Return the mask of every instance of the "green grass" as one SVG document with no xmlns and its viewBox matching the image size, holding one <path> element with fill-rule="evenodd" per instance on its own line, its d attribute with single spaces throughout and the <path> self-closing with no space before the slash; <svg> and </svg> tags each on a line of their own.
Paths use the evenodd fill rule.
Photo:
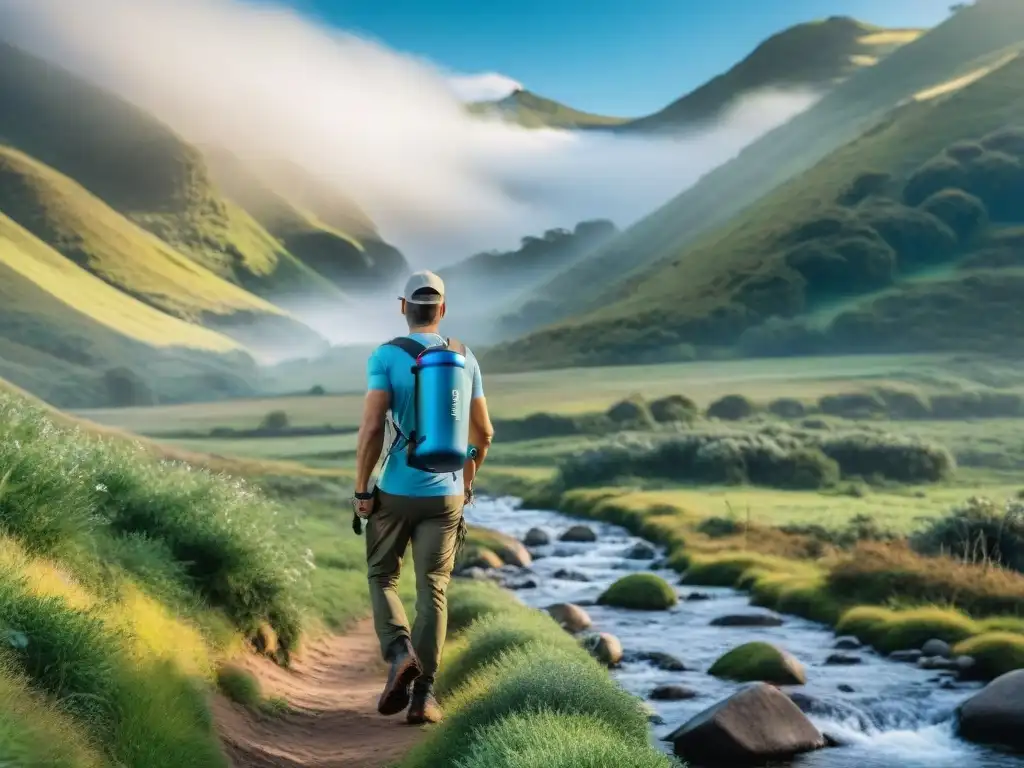
<svg viewBox="0 0 1024 768">
<path fill-rule="evenodd" d="M 626 124 L 629 119 L 593 114 L 577 110 L 555 101 L 538 95 L 527 90 L 520 89 L 499 100 L 472 103 L 467 107 L 470 113 L 478 116 L 499 118 L 527 128 L 547 128 L 570 129 L 605 128 Z"/>
<path fill-rule="evenodd" d="M 249 708 L 258 709 L 263 701 L 262 687 L 258 679 L 250 672 L 236 665 L 225 664 L 217 670 L 217 686 L 223 694 L 236 703 Z"/>
<path fill-rule="evenodd" d="M 1024 62 L 1006 59 L 1004 48 L 1024 44 L 1024 20 L 1019 9 L 1008 3 L 981 3 L 968 9 L 845 82 L 808 111 L 769 134 L 588 259 L 546 285 L 522 312 L 542 325 L 570 317 L 511 345 L 501 345 L 484 361 L 514 369 L 550 367 L 570 361 L 579 364 L 622 362 L 650 347 L 666 359 L 683 344 L 722 346 L 736 343 L 739 333 L 772 315 L 803 315 L 804 289 L 781 261 L 782 241 L 796 227 L 817 217 L 863 172 L 888 172 L 900 185 L 914 169 L 957 140 L 973 139 L 1024 118 L 1024 108 L 1016 88 Z M 917 92 L 990 66 L 986 75 L 931 99 L 913 100 Z M 627 259 L 639 269 L 624 273 L 620 265 Z M 622 282 L 611 285 L 601 275 L 620 275 Z M 931 331 L 932 349 L 943 334 Z M 543 313 L 549 299 L 556 313 Z M 886 334 L 874 336 L 880 345 Z"/>
</svg>

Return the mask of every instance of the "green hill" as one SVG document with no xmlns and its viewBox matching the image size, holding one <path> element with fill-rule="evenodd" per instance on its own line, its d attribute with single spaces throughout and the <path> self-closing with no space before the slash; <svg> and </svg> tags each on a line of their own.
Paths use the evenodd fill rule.
<svg viewBox="0 0 1024 768">
<path fill-rule="evenodd" d="M 525 90 L 518 90 L 501 100 L 475 103 L 468 106 L 473 114 L 498 116 L 528 128 L 594 129 L 628 133 L 674 133 L 696 128 L 719 117 L 745 95 L 769 88 L 801 88 L 828 89 L 860 70 L 874 65 L 900 47 L 917 39 L 924 30 L 882 28 L 845 17 L 832 18 L 796 25 L 777 34 L 762 43 L 749 55 L 729 70 L 653 114 L 635 119 L 604 116 L 583 112 Z"/>
<path fill-rule="evenodd" d="M 475 115 L 498 117 L 528 128 L 549 128 L 572 129 L 605 128 L 621 125 L 629 122 L 628 118 L 620 118 L 598 115 L 573 109 L 565 105 L 523 89 L 519 89 L 501 100 L 472 103 L 468 107 L 469 111 Z"/>
<path fill-rule="evenodd" d="M 117 404 L 110 389 L 114 379 L 131 377 L 130 371 L 139 371 L 138 379 L 155 399 L 184 400 L 200 390 L 206 396 L 250 391 L 254 364 L 238 343 L 223 335 L 172 317 L 127 295 L 68 260 L 0 212 L 0 376 L 56 404 L 78 408 L 98 403 Z"/>
<path fill-rule="evenodd" d="M 276 356 L 285 350 L 304 347 L 313 352 L 324 343 L 309 329 L 267 301 L 258 298 L 176 252 L 170 246 L 123 217 L 73 181 L 16 150 L 0 146 L 0 211 L 81 267 L 124 293 L 178 318 L 224 332 L 259 353 Z"/>
<path fill-rule="evenodd" d="M 662 359 L 693 354 L 693 347 L 734 347 L 751 354 L 793 354 L 817 350 L 844 351 L 968 350 L 1020 354 L 1024 349 L 1019 329 L 1024 326 L 1024 262 L 1020 257 L 1024 226 L 1024 54 L 1006 51 L 969 75 L 920 93 L 817 165 L 763 198 L 714 236 L 618 288 L 625 297 L 583 317 L 536 333 L 493 356 L 514 366 L 627 361 L 639 358 Z M 1024 7 L 1019 11 L 1020 35 L 1024 41 Z"/>
<path fill-rule="evenodd" d="M 353 291 L 389 284 L 408 272 L 408 265 L 399 251 L 383 241 L 372 221 L 353 200 L 317 181 L 299 167 L 279 161 L 259 169 L 250 167 L 225 150 L 207 152 L 208 160 L 218 186 L 290 252 L 338 288 Z M 287 296 L 279 296 L 277 301 L 287 301 Z M 301 301 L 309 301 L 309 296 L 304 294 Z"/>
<path fill-rule="evenodd" d="M 721 243 L 726 238 L 753 259 L 761 253 L 762 227 L 773 227 L 776 220 L 757 215 L 755 203 L 784 182 L 800 174 L 883 119 L 892 109 L 923 91 L 980 75 L 1024 39 L 1024 5 L 1006 0 L 988 0 L 962 10 L 940 26 L 842 83 L 807 111 L 758 140 L 733 159 L 703 177 L 694 186 L 624 232 L 620 237 L 539 289 L 534 300 L 508 322 L 536 327 L 604 310 L 627 316 L 633 308 L 649 306 L 648 285 L 675 293 L 677 304 L 688 304 L 691 294 L 707 295 L 709 282 L 716 279 L 724 261 L 722 253 L 733 248 Z"/>
<path fill-rule="evenodd" d="M 263 297 L 302 292 L 319 293 L 331 290 L 323 278 L 293 255 L 241 208 L 225 200 L 213 184 L 201 153 L 142 110 L 12 46 L 0 42 L 0 139 L 69 177 L 112 207 L 212 272 Z"/>
<path fill-rule="evenodd" d="M 788 28 L 760 44 L 752 53 L 729 70 L 652 115 L 632 121 L 621 127 L 622 132 L 674 132 L 683 127 L 697 127 L 720 116 L 744 96 L 764 89 L 809 88 L 827 90 L 861 70 L 874 65 L 900 47 L 916 40 L 925 31 L 918 29 L 889 29 L 867 24 L 848 17 L 837 16 Z"/>
</svg>

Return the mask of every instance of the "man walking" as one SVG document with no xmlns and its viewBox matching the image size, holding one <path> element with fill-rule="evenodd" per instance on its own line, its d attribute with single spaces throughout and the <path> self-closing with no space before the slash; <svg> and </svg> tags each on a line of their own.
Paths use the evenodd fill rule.
<svg viewBox="0 0 1024 768">
<path fill-rule="evenodd" d="M 409 466 L 403 438 L 412 434 L 415 424 L 415 382 L 412 359 L 401 338 L 377 348 L 368 360 L 368 389 L 358 438 L 355 513 L 367 521 L 366 544 L 369 584 L 375 627 L 384 658 L 390 665 L 388 679 L 377 706 L 382 715 L 395 715 L 408 707 L 407 721 L 412 724 L 441 721 L 442 712 L 431 691 L 447 632 L 447 590 L 464 524 L 462 507 L 472 497 L 472 480 L 486 456 L 493 434 L 477 360 L 467 348 L 438 334 L 438 326 L 446 311 L 443 281 L 435 273 L 425 271 L 412 274 L 399 301 L 409 329 L 407 338 L 425 347 L 447 344 L 453 351 L 464 351 L 466 384 L 470 395 L 470 442 L 475 447 L 465 465 L 470 471 L 434 473 Z M 416 621 L 411 631 L 397 590 L 403 558 L 410 541 L 416 580 Z M 376 492 L 370 492 L 371 475 L 383 451 L 387 451 Z M 385 449 L 385 422 L 389 410 L 397 435 Z"/>
</svg>

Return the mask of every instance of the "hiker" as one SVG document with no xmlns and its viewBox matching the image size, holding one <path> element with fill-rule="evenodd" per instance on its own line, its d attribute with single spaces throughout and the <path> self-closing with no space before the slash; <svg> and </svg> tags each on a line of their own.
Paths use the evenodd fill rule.
<svg viewBox="0 0 1024 768">
<path fill-rule="evenodd" d="M 472 483 L 494 435 L 485 399 L 479 366 L 473 354 L 456 340 L 439 336 L 438 327 L 446 312 L 444 283 L 435 273 L 425 271 L 412 274 L 399 301 L 410 332 L 377 348 L 368 360 L 368 388 L 358 440 L 354 527 L 365 521 L 368 576 L 375 628 L 384 658 L 390 665 L 387 681 L 378 703 L 379 713 L 393 716 L 408 707 L 407 721 L 412 724 L 440 722 L 443 713 L 431 692 L 447 632 L 447 589 L 458 548 L 465 534 L 464 505 L 472 500 Z M 415 358 L 425 348 L 443 346 L 464 356 L 444 354 L 461 365 L 452 381 L 464 385 L 462 399 L 469 398 L 468 445 L 457 449 L 456 470 L 440 472 L 415 467 L 417 418 L 433 419 L 432 423 L 447 426 L 443 420 L 453 418 L 461 396 L 452 391 L 450 415 L 446 399 L 437 397 L 429 403 L 440 409 L 428 414 L 417 413 Z M 404 553 L 410 541 L 416 580 L 416 619 L 412 632 L 397 590 Z M 378 460 L 382 463 L 375 490 L 369 487 Z M 393 433 L 385 447 L 385 431 Z"/>
</svg>

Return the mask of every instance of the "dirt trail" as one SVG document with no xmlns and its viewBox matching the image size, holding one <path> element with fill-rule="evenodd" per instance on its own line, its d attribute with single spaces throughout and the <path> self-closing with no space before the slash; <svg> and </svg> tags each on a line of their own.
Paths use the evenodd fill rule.
<svg viewBox="0 0 1024 768">
<path fill-rule="evenodd" d="M 243 662 L 261 681 L 265 695 L 285 697 L 293 710 L 282 716 L 256 714 L 221 697 L 214 702 L 214 713 L 226 751 L 236 768 L 380 768 L 394 764 L 422 736 L 422 729 L 406 725 L 403 714 L 385 719 L 376 712 L 376 702 L 386 676 L 371 622 L 367 620 L 356 625 L 350 633 L 311 644 L 290 669 L 283 669 L 265 660 L 253 657 Z"/>
</svg>

